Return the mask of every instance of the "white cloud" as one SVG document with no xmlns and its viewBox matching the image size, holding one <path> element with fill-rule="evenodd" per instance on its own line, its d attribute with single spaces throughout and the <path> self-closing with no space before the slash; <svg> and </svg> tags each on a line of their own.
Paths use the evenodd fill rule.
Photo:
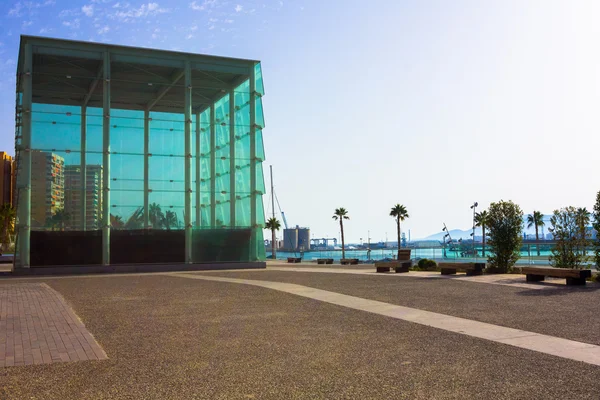
<svg viewBox="0 0 600 400">
<path fill-rule="evenodd" d="M 21 3 L 22 2 L 18 2 L 12 7 L 14 8 L 9 9 L 8 15 L 16 17 L 21 16 L 21 12 L 23 7 Z"/>
<path fill-rule="evenodd" d="M 77 18 L 71 21 L 63 21 L 62 24 L 63 25 L 72 29 L 78 29 L 80 26 L 80 20 Z"/>
<path fill-rule="evenodd" d="M 205 0 L 201 3 L 203 4 L 198 4 L 198 2 L 194 0 L 189 5 L 190 8 L 196 11 L 200 11 L 205 10 L 208 8 L 213 8 L 218 5 L 217 0 Z"/>
<path fill-rule="evenodd" d="M 215 25 L 213 23 L 211 26 L 210 25 L 208 29 L 211 30 L 215 29 Z"/>
<path fill-rule="evenodd" d="M 241 12 L 243 10 L 243 6 L 238 4 L 237 4 L 235 8 L 236 13 L 237 12 Z"/>
<path fill-rule="evenodd" d="M 32 25 L 33 23 L 33 21 L 29 20 L 27 21 L 23 21 L 22 24 L 22 29 L 26 28 Z"/>
<path fill-rule="evenodd" d="M 186 37 L 187 40 L 191 39 L 195 36 L 191 34 L 190 34 L 189 33 Z"/>
<path fill-rule="evenodd" d="M 224 22 L 230 24 L 234 23 L 234 20 L 230 19 L 225 19 Z"/>
<path fill-rule="evenodd" d="M 110 31 L 110 30 L 109 26 L 105 26 L 107 25 L 104 26 L 97 31 L 98 34 L 101 35 L 105 34 Z"/>
<path fill-rule="evenodd" d="M 63 18 L 80 15 L 79 10 L 75 9 L 63 9 L 59 14 L 59 18 Z"/>
<path fill-rule="evenodd" d="M 144 18 L 150 16 L 154 16 L 160 14 L 167 13 L 171 11 L 170 9 L 160 8 L 159 3 L 154 3 L 143 4 L 138 8 L 129 8 L 125 10 L 124 7 L 120 7 L 124 10 L 120 10 L 115 13 L 111 15 L 111 17 L 123 20 L 129 20 L 129 18 Z M 126 5 L 129 6 L 129 4 Z"/>
<path fill-rule="evenodd" d="M 91 5 L 84 5 L 81 9 L 84 14 L 89 17 L 93 16 L 94 12 L 94 10 L 93 5 L 89 4 Z"/>
<path fill-rule="evenodd" d="M 190 29 L 192 32 L 197 30 L 199 28 L 197 27 L 199 26 L 195 25 L 190 28 Z"/>
</svg>

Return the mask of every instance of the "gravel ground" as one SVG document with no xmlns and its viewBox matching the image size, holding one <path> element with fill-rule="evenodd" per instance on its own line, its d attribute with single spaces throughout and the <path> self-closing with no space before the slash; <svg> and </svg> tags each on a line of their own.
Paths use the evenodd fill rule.
<svg viewBox="0 0 600 400">
<path fill-rule="evenodd" d="M 466 276 L 450 279 L 428 278 L 412 278 L 408 276 L 378 276 L 322 273 L 275 271 L 262 270 L 253 272 L 234 272 L 210 273 L 210 276 L 219 276 L 237 278 L 287 282 L 390 303 L 494 324 L 514 328 L 600 345 L 600 286 L 578 287 L 557 286 L 541 290 L 468 282 Z"/>
<path fill-rule="evenodd" d="M 271 290 L 245 285 L 203 281 L 167 276 L 135 276 L 44 279 L 66 298 L 107 353 L 109 360 L 8 368 L 0 369 L 0 399 L 314 399 L 329 398 L 364 399 L 455 399 L 474 398 L 497 399 L 597 399 L 600 391 L 600 368 L 589 365 L 332 305 Z M 272 279 L 272 273 L 251 273 L 253 278 Z M 477 285 L 480 290 L 489 286 Z"/>
</svg>

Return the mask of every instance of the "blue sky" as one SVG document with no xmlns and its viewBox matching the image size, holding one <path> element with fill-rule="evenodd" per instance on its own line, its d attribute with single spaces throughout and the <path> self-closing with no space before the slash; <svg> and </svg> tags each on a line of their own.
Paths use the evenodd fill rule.
<svg viewBox="0 0 600 400">
<path fill-rule="evenodd" d="M 395 223 L 387 214 L 394 203 L 406 204 L 411 217 L 405 224 L 415 238 L 438 232 L 444 221 L 451 230 L 469 228 L 473 200 L 485 207 L 494 200 L 513 199 L 528 213 L 535 209 L 546 213 L 566 205 L 591 207 L 600 186 L 597 162 L 600 145 L 600 59 L 597 42 L 600 32 L 600 3 L 593 1 L 518 0 L 486 1 L 358 1 L 350 0 L 242 1 L 209 0 L 185 1 L 48 0 L 28 1 L 3 0 L 0 7 L 0 148 L 13 151 L 14 78 L 20 33 L 257 59 L 262 61 L 264 83 L 266 168 L 273 163 L 278 197 L 290 223 L 311 227 L 315 237 L 338 236 L 338 226 L 330 217 L 337 206 L 348 208 L 351 218 L 346 225 L 346 237 L 351 241 L 365 240 L 370 229 L 372 241 L 395 237 Z"/>
</svg>

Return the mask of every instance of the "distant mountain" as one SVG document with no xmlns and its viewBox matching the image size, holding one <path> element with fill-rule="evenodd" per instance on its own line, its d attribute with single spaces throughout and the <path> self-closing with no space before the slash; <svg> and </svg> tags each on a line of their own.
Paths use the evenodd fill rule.
<svg viewBox="0 0 600 400">
<path fill-rule="evenodd" d="M 472 230 L 466 230 L 454 229 L 449 231 L 450 235 L 453 240 L 461 239 L 470 239 L 471 237 Z M 429 236 L 421 240 L 433 240 L 442 241 L 444 236 L 447 233 L 443 231 Z M 481 235 L 481 229 L 477 228 L 475 231 L 475 235 Z"/>
</svg>

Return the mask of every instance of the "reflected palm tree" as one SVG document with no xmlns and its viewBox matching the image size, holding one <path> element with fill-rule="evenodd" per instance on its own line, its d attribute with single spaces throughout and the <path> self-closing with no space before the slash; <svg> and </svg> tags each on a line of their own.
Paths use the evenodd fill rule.
<svg viewBox="0 0 600 400">
<path fill-rule="evenodd" d="M 112 228 L 117 229 L 121 229 L 124 227 L 124 223 L 122 217 L 123 216 L 110 214 L 111 226 Z"/>
<path fill-rule="evenodd" d="M 152 226 L 152 228 L 157 229 L 161 229 L 164 222 L 165 216 L 162 211 L 160 205 L 156 203 L 153 203 L 149 205 L 149 221 Z"/>
<path fill-rule="evenodd" d="M 124 229 L 132 230 L 135 229 L 141 229 L 143 225 L 143 207 L 138 207 L 127 220 L 124 225 Z"/>
<path fill-rule="evenodd" d="M 167 230 L 170 230 L 171 226 L 177 227 L 178 223 L 178 219 L 176 213 L 172 211 L 166 211 L 165 216 L 164 214 L 163 224 Z"/>
</svg>

